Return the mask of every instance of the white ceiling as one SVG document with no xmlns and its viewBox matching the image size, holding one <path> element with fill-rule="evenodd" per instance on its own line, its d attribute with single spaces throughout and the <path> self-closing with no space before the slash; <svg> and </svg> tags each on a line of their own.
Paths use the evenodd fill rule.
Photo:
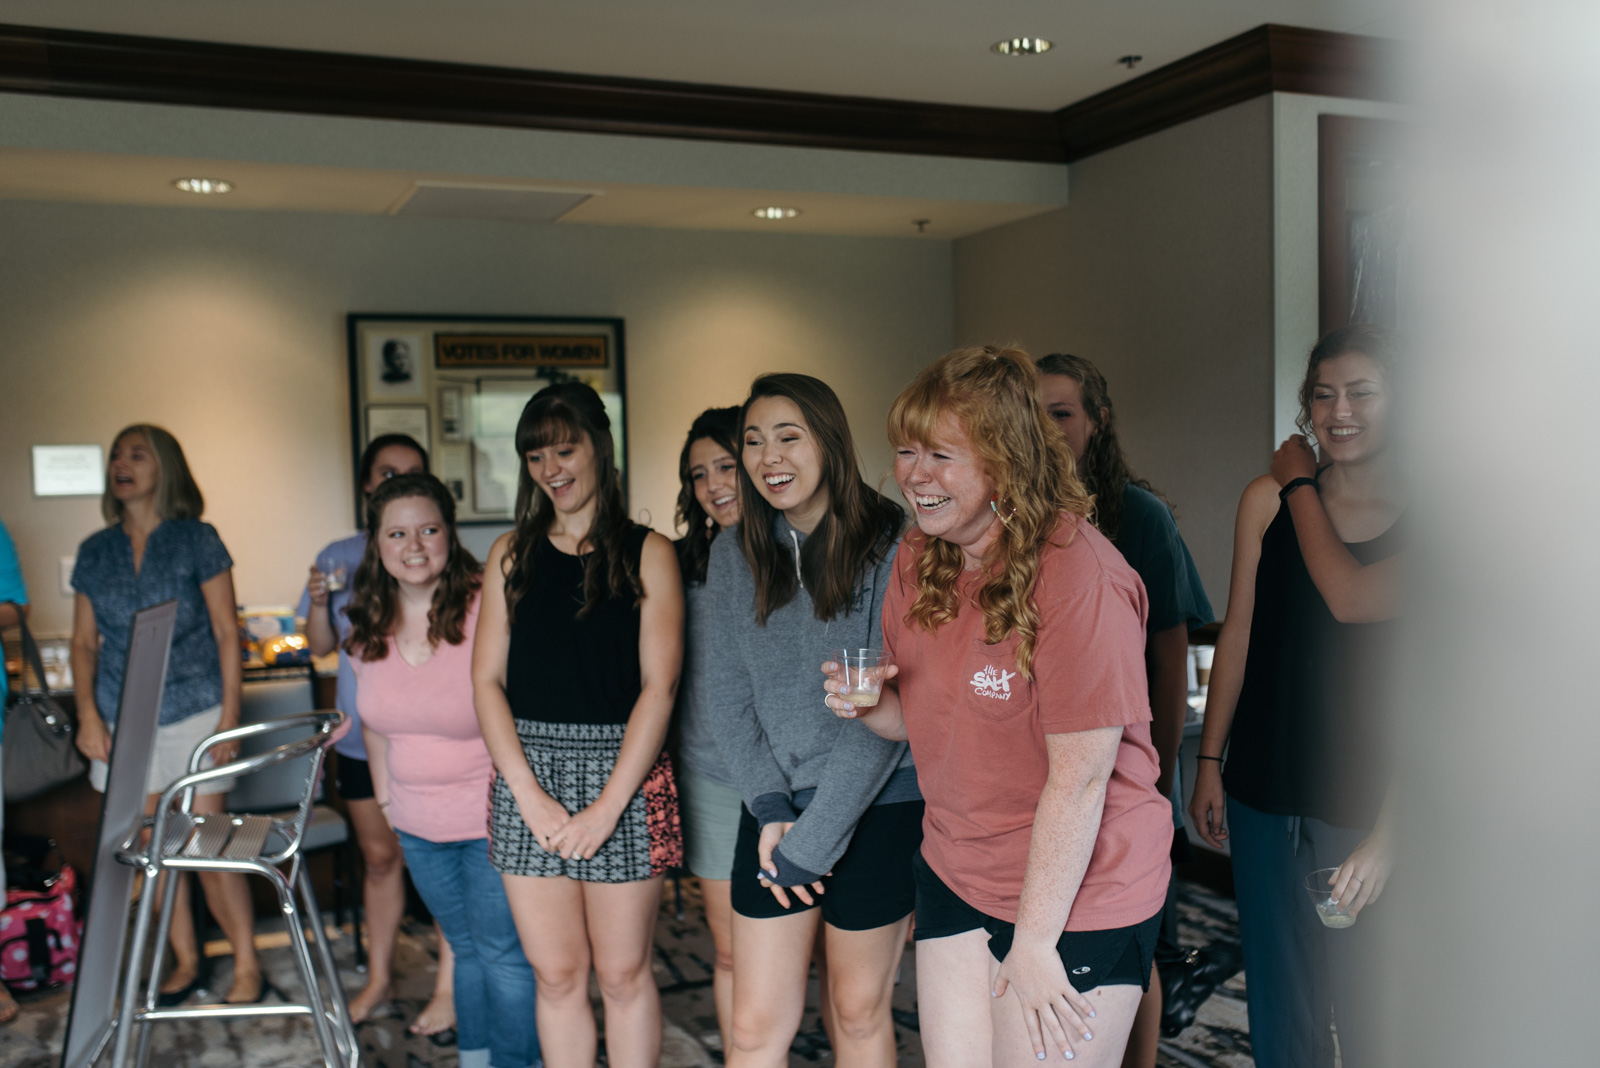
<svg viewBox="0 0 1600 1068">
<path fill-rule="evenodd" d="M 478 186 L 500 191 L 560 192 L 589 197 L 558 216 L 561 223 L 761 232 L 940 239 L 957 238 L 1049 211 L 1059 204 L 817 192 L 791 193 L 721 186 L 685 186 L 614 182 L 509 181 L 459 173 L 294 165 L 249 161 L 24 149 L 0 147 L 0 199 L 36 200 L 187 208 L 196 210 L 326 212 L 397 216 L 421 186 Z M 183 177 L 224 177 L 235 185 L 233 191 L 221 196 L 201 196 L 176 190 L 172 180 Z M 769 205 L 798 207 L 799 216 L 779 222 L 759 220 L 752 211 Z M 476 217 L 517 219 L 517 214 L 489 212 Z"/>
<path fill-rule="evenodd" d="M 1391 0 L 666 0 L 18 0 L 0 0 L 0 21 L 14 24 L 507 66 L 520 68 L 935 102 L 1053 110 L 1267 22 L 1344 32 L 1399 34 Z M 1040 57 L 1005 58 L 988 51 L 994 40 L 1022 35 L 1047 37 L 1056 47 Z M 1145 57 L 1134 74 L 1117 64 L 1118 57 L 1132 53 Z"/>
</svg>

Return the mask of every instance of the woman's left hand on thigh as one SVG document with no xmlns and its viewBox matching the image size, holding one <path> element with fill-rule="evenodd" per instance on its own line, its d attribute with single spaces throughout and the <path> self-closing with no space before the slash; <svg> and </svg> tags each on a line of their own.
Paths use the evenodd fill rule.
<svg viewBox="0 0 1600 1068">
<path fill-rule="evenodd" d="M 775 898 L 783 908 L 788 909 L 791 905 L 786 889 L 772 881 L 776 877 L 777 871 L 773 855 L 782 838 L 794 824 L 790 822 L 774 822 L 762 827 L 758 845 L 758 881 L 772 892 Z M 810 906 L 816 903 L 805 885 L 801 884 L 790 888 L 805 905 Z M 811 884 L 810 889 L 820 896 L 824 891 L 823 882 L 819 880 Z"/>
<path fill-rule="evenodd" d="M 998 969 L 992 988 L 993 997 L 1003 997 L 1009 990 L 1017 996 L 1035 1053 L 1042 1059 L 1047 1055 L 1047 1043 L 1053 1043 L 1067 1059 L 1073 1058 L 1072 1042 L 1093 1040 L 1087 1021 L 1095 1013 L 1085 997 L 1072 986 L 1055 945 L 1028 943 L 1018 938 Z"/>
<path fill-rule="evenodd" d="M 614 833 L 619 816 L 607 811 L 598 803 L 587 807 L 575 814 L 550 837 L 549 850 L 568 860 L 590 860 Z"/>
</svg>

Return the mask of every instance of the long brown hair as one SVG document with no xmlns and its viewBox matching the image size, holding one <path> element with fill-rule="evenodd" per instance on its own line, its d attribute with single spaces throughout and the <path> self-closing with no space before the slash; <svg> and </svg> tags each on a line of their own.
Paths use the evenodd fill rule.
<svg viewBox="0 0 1600 1068">
<path fill-rule="evenodd" d="M 790 372 L 758 376 L 739 414 L 739 427 L 746 427 L 750 406 L 759 399 L 780 396 L 797 405 L 817 444 L 822 466 L 822 485 L 828 493 L 828 510 L 800 550 L 800 580 L 792 562 L 785 558 L 772 531 L 777 512 L 754 486 L 740 454 L 741 546 L 755 580 L 757 622 L 764 626 L 771 614 L 794 598 L 802 582 L 812 598 L 816 619 L 827 621 L 850 610 L 861 575 L 888 555 L 905 521 L 904 510 L 861 480 L 859 459 L 842 405 L 830 387 L 814 377 Z"/>
<path fill-rule="evenodd" d="M 385 659 L 398 613 L 398 582 L 383 566 L 379 548 L 383 513 L 388 505 L 401 499 L 418 498 L 432 501 L 440 511 L 448 535 L 449 555 L 428 612 L 430 644 L 435 648 L 442 642 L 458 646 L 465 638 L 465 620 L 469 605 L 481 586 L 482 565 L 459 542 L 455 521 L 455 500 L 447 488 L 430 474 L 406 474 L 384 481 L 367 500 L 366 549 L 352 581 L 352 598 L 345 610 L 352 627 L 343 647 L 348 654 L 368 662 Z"/>
<path fill-rule="evenodd" d="M 1068 354 L 1050 354 L 1038 360 L 1036 365 L 1042 373 L 1067 376 L 1080 384 L 1083 415 L 1094 427 L 1083 455 L 1075 460 L 1077 472 L 1094 500 L 1093 522 L 1109 541 L 1117 541 L 1123 514 L 1123 487 L 1130 483 L 1166 500 L 1147 480 L 1137 477 L 1131 472 L 1117 434 L 1115 411 L 1104 376 L 1093 362 L 1085 358 Z"/>
<path fill-rule="evenodd" d="M 134 424 L 122 429 L 113 440 L 113 452 L 123 439 L 136 434 L 143 437 L 157 460 L 157 482 L 154 497 L 157 515 L 162 519 L 199 519 L 204 513 L 204 498 L 191 473 L 181 446 L 173 435 L 162 427 L 150 424 Z M 108 460 L 101 504 L 102 514 L 108 525 L 120 522 L 125 505 L 113 495 L 110 466 Z"/>
<path fill-rule="evenodd" d="M 888 437 L 896 447 L 909 443 L 937 447 L 936 427 L 942 414 L 951 413 L 965 430 L 984 469 L 996 482 L 995 510 L 1005 522 L 983 561 L 984 578 L 972 596 L 984 616 L 986 641 L 992 645 L 1017 633 L 1019 671 L 1028 678 L 1040 620 L 1034 594 L 1043 547 L 1065 526 L 1068 541 L 1076 532 L 1076 522 L 1089 516 L 1093 501 L 1075 472 L 1072 455 L 1059 431 L 1052 425 L 1038 397 L 1038 372 L 1027 354 L 1018 349 L 988 346 L 951 351 L 918 374 L 894 402 L 888 418 Z M 959 545 L 915 531 L 906 536 L 927 542 L 918 562 L 917 593 L 908 609 L 906 623 L 932 631 L 956 618 L 961 607 L 957 589 L 965 560 Z"/>
<path fill-rule="evenodd" d="M 1309 353 L 1306 371 L 1298 392 L 1299 410 L 1296 420 L 1297 428 L 1314 442 L 1315 434 L 1310 412 L 1316 385 L 1317 372 L 1322 362 L 1351 353 L 1360 353 L 1372 359 L 1384 373 L 1385 379 L 1392 383 L 1399 369 L 1399 359 L 1402 346 L 1399 336 L 1394 330 L 1376 324 L 1358 323 L 1336 329 L 1320 338 Z"/>
<path fill-rule="evenodd" d="M 637 600 L 644 594 L 640 579 L 628 568 L 626 539 L 635 525 L 629 520 L 609 420 L 600 397 L 592 388 L 579 382 L 563 382 L 540 389 L 525 406 L 516 429 L 517 462 L 519 469 L 515 525 L 510 548 L 503 560 L 508 618 L 515 620 L 516 605 L 532 584 L 534 559 L 555 518 L 554 504 L 532 479 L 526 460 L 527 453 L 553 445 L 575 444 L 587 437 L 593 450 L 597 481 L 595 516 L 585 541 L 591 550 L 584 559 L 584 603 L 577 614 L 581 619 L 606 597 L 630 595 Z"/>
<path fill-rule="evenodd" d="M 676 504 L 676 526 L 686 528 L 687 533 L 676 544 L 682 576 L 686 583 L 701 583 L 705 581 L 711 541 L 718 533 L 696 495 L 690 472 L 690 451 L 696 442 L 703 439 L 711 441 L 726 450 L 738 466 L 740 451 L 738 445 L 740 408 L 736 406 L 706 410 L 694 420 L 680 454 L 679 467 L 680 489 Z"/>
</svg>

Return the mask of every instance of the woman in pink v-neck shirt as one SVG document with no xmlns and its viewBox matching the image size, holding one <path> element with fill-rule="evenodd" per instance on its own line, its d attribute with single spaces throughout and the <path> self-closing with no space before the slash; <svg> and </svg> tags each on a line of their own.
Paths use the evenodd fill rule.
<svg viewBox="0 0 1600 1068">
<path fill-rule="evenodd" d="M 397 835 L 415 885 L 454 950 L 454 978 L 459 1056 L 462 1068 L 527 1068 L 540 1062 L 535 1023 L 535 979 L 519 941 L 502 882 L 488 860 L 489 787 L 494 768 L 476 721 L 470 665 L 480 597 L 481 567 L 456 538 L 453 497 L 431 474 L 408 474 L 386 481 L 369 500 L 366 549 L 354 579 L 345 649 L 357 678 L 357 706 L 367 746 L 375 799 Z"/>
<path fill-rule="evenodd" d="M 477 725 L 469 676 L 471 643 L 441 644 L 429 658 L 414 666 L 394 650 L 394 638 L 390 638 L 390 656 L 375 662 L 354 661 L 361 686 L 357 699 L 365 729 L 382 736 L 383 769 L 374 769 L 374 779 L 387 779 L 387 790 L 378 793 L 392 827 L 417 837 L 442 842 L 486 837 L 488 792 L 493 765 Z M 478 600 L 474 594 L 462 623 L 469 639 L 477 622 Z"/>
</svg>

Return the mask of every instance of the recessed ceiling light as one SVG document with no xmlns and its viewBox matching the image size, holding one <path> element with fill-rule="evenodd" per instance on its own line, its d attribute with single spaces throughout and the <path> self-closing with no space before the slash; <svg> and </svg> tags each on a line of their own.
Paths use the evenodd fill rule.
<svg viewBox="0 0 1600 1068">
<path fill-rule="evenodd" d="M 800 214 L 799 209 L 790 207 L 768 206 L 756 209 L 751 213 L 758 218 L 768 220 L 785 220 L 793 218 Z"/>
<path fill-rule="evenodd" d="M 1053 42 L 1046 39 L 1035 37 L 1017 37 L 997 42 L 991 46 L 993 52 L 1008 56 L 1022 56 L 1042 54 L 1053 47 Z"/>
<path fill-rule="evenodd" d="M 232 183 L 224 179 L 191 177 L 175 179 L 173 183 L 178 189 L 188 192 L 200 194 L 219 194 L 229 192 L 233 187 Z"/>
</svg>

